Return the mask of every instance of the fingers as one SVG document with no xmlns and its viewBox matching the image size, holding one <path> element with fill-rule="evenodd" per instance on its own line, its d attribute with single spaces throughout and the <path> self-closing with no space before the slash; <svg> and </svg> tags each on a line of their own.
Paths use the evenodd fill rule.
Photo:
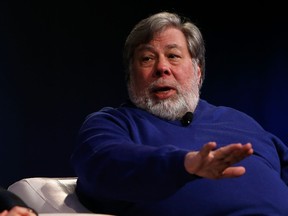
<svg viewBox="0 0 288 216">
<path fill-rule="evenodd" d="M 246 172 L 245 168 L 241 166 L 237 167 L 229 167 L 224 170 L 221 175 L 221 177 L 226 178 L 238 177 L 242 175 Z"/>
<path fill-rule="evenodd" d="M 216 142 L 210 142 L 206 144 L 205 144 L 199 152 L 200 156 L 204 158 L 208 156 L 210 152 L 216 148 Z"/>
<path fill-rule="evenodd" d="M 216 174 L 216 178 L 238 177 L 244 174 L 246 170 L 245 169 L 243 166 L 233 167 L 230 166 L 234 164 L 253 154 L 253 149 L 251 143 L 248 143 L 243 145 L 239 143 L 235 143 L 237 144 L 231 144 L 220 148 L 214 151 L 214 156 L 215 164 L 219 164 L 215 167 L 217 167 L 219 172 L 217 177 L 217 172 Z"/>
<path fill-rule="evenodd" d="M 184 162 L 184 167 L 188 173 L 197 175 L 203 177 L 213 179 L 227 178 L 238 177 L 245 173 L 245 168 L 241 166 L 231 166 L 234 164 L 253 154 L 253 149 L 251 143 L 244 144 L 238 143 L 230 144 L 222 147 L 216 150 L 216 142 L 209 142 L 203 146 L 199 152 L 195 151 L 190 152 L 186 154 Z"/>
<path fill-rule="evenodd" d="M 189 173 L 193 173 L 199 176 L 214 179 L 237 177 L 242 176 L 245 172 L 245 168 L 241 166 L 233 167 L 232 165 L 239 162 L 253 153 L 253 149 L 251 143 L 244 144 L 238 143 L 230 144 L 222 147 L 216 150 L 216 142 L 210 142 L 205 144 L 199 152 L 194 152 L 187 154 L 188 156 L 184 166 Z"/>
<path fill-rule="evenodd" d="M 231 144 L 220 148 L 214 151 L 214 157 L 217 159 L 223 160 L 227 162 L 228 163 L 235 163 L 240 161 L 246 157 L 254 153 L 253 152 L 253 151 L 251 143 L 248 143 L 244 145 L 243 145 L 239 143 L 235 144 Z"/>
<path fill-rule="evenodd" d="M 0 216 L 36 216 L 36 215 L 31 209 L 23 207 L 17 206 L 16 206 L 11 209 L 12 210 L 6 211 L 6 210 L 0 214 Z"/>
</svg>

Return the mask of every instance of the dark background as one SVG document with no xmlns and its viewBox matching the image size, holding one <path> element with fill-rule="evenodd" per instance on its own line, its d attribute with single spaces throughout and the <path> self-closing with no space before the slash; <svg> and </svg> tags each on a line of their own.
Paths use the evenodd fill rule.
<svg viewBox="0 0 288 216">
<path fill-rule="evenodd" d="M 136 22 L 150 14 L 162 10 L 169 10 L 190 17 L 201 30 L 206 41 L 207 55 L 207 75 L 202 91 L 202 97 L 217 105 L 231 106 L 247 113 L 253 117 L 266 129 L 272 132 L 288 144 L 287 128 L 288 84 L 288 17 L 284 6 L 274 1 L 255 5 L 243 2 L 223 3 L 212 4 L 208 1 L 133 1 L 129 2 L 73 1 L 1 1 L 0 7 L 0 167 L 1 172 L 0 185 L 5 187 L 22 178 L 44 176 L 51 177 L 74 176 L 73 171 L 70 166 L 69 159 L 75 144 L 78 130 L 86 115 L 104 106 L 118 106 L 126 97 L 121 55 L 125 38 Z"/>
</svg>

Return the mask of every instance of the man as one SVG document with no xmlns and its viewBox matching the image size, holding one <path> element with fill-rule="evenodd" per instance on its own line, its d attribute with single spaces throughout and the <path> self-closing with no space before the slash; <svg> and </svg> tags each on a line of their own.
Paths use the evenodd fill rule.
<svg viewBox="0 0 288 216">
<path fill-rule="evenodd" d="M 127 71 L 127 84 L 130 101 L 117 108 L 106 107 L 88 116 L 80 130 L 79 143 L 71 159 L 78 178 L 76 191 L 82 203 L 95 212 L 129 216 L 151 216 L 232 215 L 288 215 L 288 199 L 287 176 L 288 148 L 278 138 L 266 131 L 250 117 L 243 113 L 228 107 L 217 107 L 208 103 L 200 98 L 200 90 L 205 76 L 205 48 L 201 33 L 195 25 L 187 20 L 182 20 L 177 14 L 162 12 L 153 15 L 141 21 L 136 25 L 127 38 L 124 49 L 124 60 Z"/>
</svg>

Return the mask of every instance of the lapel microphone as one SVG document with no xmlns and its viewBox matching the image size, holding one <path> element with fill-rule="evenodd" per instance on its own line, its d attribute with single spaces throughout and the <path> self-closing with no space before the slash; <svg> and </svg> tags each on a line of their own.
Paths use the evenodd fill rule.
<svg viewBox="0 0 288 216">
<path fill-rule="evenodd" d="M 193 118 L 193 113 L 192 112 L 188 112 L 180 119 L 182 120 L 180 120 L 183 126 L 187 126 L 192 122 Z"/>
</svg>

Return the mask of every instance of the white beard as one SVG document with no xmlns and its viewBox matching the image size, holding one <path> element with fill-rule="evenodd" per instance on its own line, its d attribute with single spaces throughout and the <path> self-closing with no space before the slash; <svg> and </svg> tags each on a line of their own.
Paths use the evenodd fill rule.
<svg viewBox="0 0 288 216">
<path fill-rule="evenodd" d="M 174 86 L 178 93 L 174 96 L 166 99 L 160 100 L 153 99 L 149 94 L 150 90 L 156 83 L 160 83 L 165 84 L 164 80 L 160 78 L 154 82 L 150 84 L 148 88 L 141 92 L 136 92 L 132 76 L 130 82 L 128 86 L 128 91 L 130 99 L 136 106 L 145 110 L 159 117 L 170 120 L 178 120 L 182 118 L 186 112 L 190 112 L 194 113 L 199 100 L 200 94 L 198 83 L 198 80 L 196 79 L 193 80 L 184 84 L 183 87 L 176 83 L 169 83 L 169 86 Z"/>
</svg>

